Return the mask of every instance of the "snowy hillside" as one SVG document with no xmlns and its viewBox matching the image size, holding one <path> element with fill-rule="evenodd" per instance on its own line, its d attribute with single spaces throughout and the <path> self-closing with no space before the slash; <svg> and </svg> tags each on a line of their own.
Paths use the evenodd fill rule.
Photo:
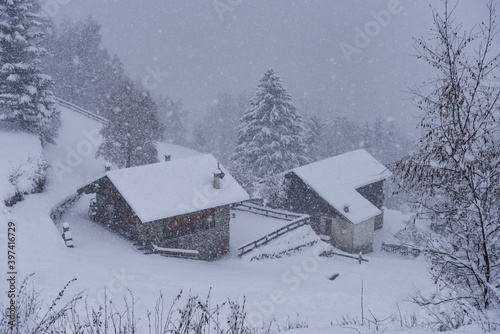
<svg viewBox="0 0 500 334">
<path fill-rule="evenodd" d="M 63 128 L 57 145 L 49 145 L 44 152 L 51 165 L 47 187 L 45 193 L 28 196 L 8 211 L 2 213 L 2 220 L 12 219 L 19 228 L 19 278 L 35 272 L 35 285 L 42 290 L 41 297 L 47 300 L 54 297 L 64 284 L 74 278 L 79 279 L 70 286 L 69 293 L 74 294 L 84 290 L 88 305 L 95 306 L 103 302 L 103 293 L 106 288 L 108 298 L 119 306 L 128 289 L 137 297 L 136 311 L 144 319 L 145 312 L 152 309 L 161 290 L 167 300 L 173 300 L 180 290 L 203 296 L 210 290 L 214 302 L 223 302 L 227 297 L 240 300 L 246 296 L 249 323 L 259 326 L 273 318 L 281 324 L 296 318 L 296 322 L 307 322 L 312 328 L 334 325 L 344 317 L 359 317 L 360 289 L 362 281 L 364 286 L 364 303 L 366 310 L 381 318 L 397 315 L 401 311 L 403 317 L 409 317 L 417 311 L 416 306 L 406 300 L 415 287 L 431 292 L 432 287 L 424 274 L 426 266 L 423 258 L 411 259 L 378 251 L 365 256 L 370 262 L 359 265 L 355 260 L 338 257 L 322 258 L 317 255 L 330 247 L 320 241 L 308 226 L 304 226 L 246 255 L 241 260 L 237 256 L 238 247 L 285 225 L 285 221 L 237 211 L 231 225 L 231 252 L 223 259 L 212 263 L 163 257 L 158 255 L 145 255 L 127 240 L 89 219 L 87 213 L 90 197 L 84 195 L 55 225 L 49 217 L 50 210 L 58 202 L 74 192 L 76 188 L 102 173 L 104 161 L 93 157 L 100 140 L 97 134 L 101 124 L 69 110 L 62 109 Z M 16 141 L 16 146 L 24 145 L 24 150 L 8 150 L 3 146 L 4 165 L 22 162 L 28 154 L 39 154 L 41 150 L 35 136 L 21 134 L 0 133 L 5 140 Z M 376 235 L 377 248 L 382 240 L 394 241 L 392 234 L 401 228 L 405 217 L 391 210 L 387 215 L 386 227 Z M 197 152 L 168 144 L 159 144 L 159 155 L 171 154 L 173 159 L 195 156 Z M 61 237 L 62 222 L 69 222 L 75 246 L 74 250 L 66 247 Z M 278 303 L 270 303 L 270 297 L 277 293 L 283 296 Z M 310 334 L 318 331 L 302 329 L 291 333 Z M 0 239 L 5 243 L 6 235 L 2 232 Z M 422 331 L 407 331 L 412 334 Z M 334 280 L 329 279 L 338 274 Z"/>
<path fill-rule="evenodd" d="M 61 200 L 65 197 L 69 195 L 80 186 L 93 178 L 103 172 L 105 160 L 94 158 L 98 147 L 101 142 L 101 138 L 99 134 L 102 124 L 81 114 L 75 112 L 65 107 L 59 106 L 62 125 L 56 145 L 49 145 L 44 152 L 47 159 L 51 164 L 52 167 L 49 174 L 50 191 L 57 194 Z"/>
<path fill-rule="evenodd" d="M 42 297 L 49 299 L 70 279 L 79 278 L 70 288 L 71 294 L 84 290 L 90 306 L 102 302 L 103 288 L 107 288 L 109 298 L 118 303 L 129 288 L 138 299 L 136 312 L 142 314 L 153 306 L 161 290 L 167 299 L 173 299 L 180 290 L 189 291 L 193 294 L 205 295 L 211 288 L 214 301 L 221 302 L 228 297 L 236 299 L 247 298 L 248 314 L 256 323 L 275 317 L 280 324 L 297 315 L 314 327 L 328 326 L 346 315 L 353 317 L 359 316 L 360 284 L 364 284 L 364 303 L 377 317 L 385 317 L 396 314 L 398 305 L 405 318 L 413 313 L 417 308 L 407 301 L 409 292 L 415 287 L 430 289 L 429 283 L 421 273 L 426 269 L 422 258 L 410 259 L 395 255 L 375 252 L 366 256 L 370 262 L 360 265 L 354 260 L 339 257 L 321 258 L 317 255 L 327 248 L 308 227 L 302 227 L 285 238 L 280 238 L 240 259 L 236 255 L 239 246 L 283 226 L 287 222 L 238 211 L 231 225 L 231 253 L 224 259 L 212 263 L 163 257 L 158 255 L 145 255 L 127 240 L 88 219 L 89 196 L 82 197 L 55 226 L 49 217 L 49 211 L 57 202 L 74 192 L 77 187 L 102 173 L 104 161 L 94 159 L 95 151 L 100 140 L 97 134 L 100 124 L 81 115 L 62 109 L 63 128 L 57 145 L 48 147 L 45 153 L 52 166 L 46 191 L 41 194 L 28 196 L 26 200 L 14 206 L 9 214 L 22 232 L 19 242 L 19 278 L 34 272 L 36 285 L 43 290 Z M 174 159 L 198 154 L 173 145 L 161 144 L 158 151 L 171 153 Z M 69 222 L 75 245 L 75 249 L 65 248 L 61 235 L 63 221 Z M 402 226 L 400 215 L 391 214 L 385 230 L 396 230 Z M 283 302 L 267 309 L 270 296 L 277 291 L 283 294 Z M 38 153 L 34 136 L 18 135 L 34 153 Z M 25 160 L 25 153 L 4 152 L 14 162 Z M 280 253 L 307 244 L 298 252 L 287 252 L 274 259 L 266 259 L 264 255 Z M 12 134 L 3 134 L 4 138 L 13 138 Z M 247 261 L 253 257 L 259 257 L 259 261 Z M 338 273 L 334 281 L 328 279 Z M 53 168 L 62 164 L 62 169 Z"/>
</svg>

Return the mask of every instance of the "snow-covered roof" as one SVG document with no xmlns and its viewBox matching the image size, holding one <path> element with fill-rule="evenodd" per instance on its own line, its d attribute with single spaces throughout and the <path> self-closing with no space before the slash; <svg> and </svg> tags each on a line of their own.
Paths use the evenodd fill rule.
<svg viewBox="0 0 500 334">
<path fill-rule="evenodd" d="M 382 212 L 363 196 L 355 190 L 359 188 L 385 179 L 391 175 L 390 171 L 367 152 L 361 149 L 323 160 L 317 162 L 293 169 L 292 172 L 296 175 L 346 218 L 353 223 L 357 224 L 376 216 Z M 349 206 L 349 212 L 344 211 L 344 206 Z"/>
<path fill-rule="evenodd" d="M 158 154 L 159 161 L 164 161 L 164 155 L 171 155 L 171 160 L 175 160 L 192 157 L 204 154 L 203 153 L 181 146 L 169 143 L 157 142 L 156 146 Z"/>
<path fill-rule="evenodd" d="M 229 204 L 248 200 L 249 196 L 227 171 L 222 168 L 226 176 L 220 181 L 220 189 L 214 189 L 213 184 L 214 172 L 217 168 L 217 160 L 213 155 L 206 154 L 193 157 L 122 169 L 109 171 L 105 174 L 114 185 L 135 212 L 142 222 L 147 222 Z"/>
</svg>

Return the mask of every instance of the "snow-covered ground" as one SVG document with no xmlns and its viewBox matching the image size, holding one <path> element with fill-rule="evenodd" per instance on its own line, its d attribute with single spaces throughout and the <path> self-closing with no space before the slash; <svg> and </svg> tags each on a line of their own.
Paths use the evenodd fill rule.
<svg viewBox="0 0 500 334">
<path fill-rule="evenodd" d="M 262 237 L 290 223 L 284 220 L 269 218 L 261 215 L 235 210 L 233 212 L 235 218 L 231 219 L 230 233 L 231 247 L 231 251 L 236 253 L 238 248 Z"/>
<path fill-rule="evenodd" d="M 61 227 L 51 224 L 50 219 L 40 218 L 29 208 L 42 209 L 34 205 L 42 199 L 33 197 L 17 205 L 13 211 L 18 216 L 13 219 L 20 225 L 19 250 L 20 277 L 36 271 L 36 286 L 44 289 L 43 296 L 50 299 L 69 279 L 78 278 L 69 291 L 73 293 L 85 290 L 89 304 L 97 303 L 106 286 L 109 298 L 119 301 L 129 288 L 139 300 L 136 309 L 139 315 L 147 309 L 152 309 L 160 290 L 167 299 L 173 299 L 181 289 L 196 294 L 205 295 L 211 287 L 214 300 L 220 302 L 229 297 L 236 299 L 246 296 L 250 320 L 257 324 L 261 319 L 275 317 L 280 323 L 297 314 L 312 326 L 327 326 L 334 323 L 344 315 L 359 316 L 360 288 L 363 279 L 366 310 L 370 310 L 379 317 L 386 317 L 397 312 L 397 302 L 404 314 L 410 314 L 416 307 L 405 301 L 414 286 L 424 286 L 428 284 L 424 274 L 425 264 L 422 259 L 410 259 L 391 254 L 375 253 L 366 256 L 371 262 L 360 265 L 354 260 L 337 257 L 325 259 L 316 255 L 324 249 L 321 245 L 316 245 L 292 256 L 272 260 L 248 261 L 248 257 L 239 260 L 233 251 L 226 258 L 213 262 L 208 262 L 169 258 L 156 255 L 145 255 L 128 241 L 87 218 L 89 196 L 85 196 L 60 220 L 69 222 L 75 245 L 74 249 L 65 248 L 60 237 Z M 237 212 L 239 223 L 251 225 L 258 216 Z M 271 303 L 276 292 L 282 295 L 278 303 Z M 231 243 L 231 249 L 237 248 L 238 242 L 236 238 Z M 333 281 L 327 279 L 338 272 L 339 277 Z"/>
<path fill-rule="evenodd" d="M 8 131 L 0 130 L 0 142 L 2 147 L 0 149 L 0 208 L 3 206 L 5 198 L 12 195 L 16 192 L 9 181 L 9 176 L 14 170 L 14 169 L 27 162 L 28 158 L 39 158 L 42 154 L 42 148 L 37 135 L 14 131 Z"/>
<path fill-rule="evenodd" d="M 102 124 L 95 120 L 89 118 L 64 107 L 60 107 L 62 126 L 57 141 L 57 145 L 48 145 L 44 152 L 45 157 L 50 162 L 52 167 L 49 171 L 48 177 L 49 189 L 50 194 L 56 193 L 61 200 L 75 191 L 77 187 L 82 185 L 92 180 L 95 176 L 104 171 L 104 160 L 95 158 L 97 149 L 101 142 L 101 138 L 99 134 Z"/>
<path fill-rule="evenodd" d="M 55 225 L 49 217 L 51 208 L 82 185 L 99 175 L 103 169 L 103 162 L 94 158 L 99 138 L 92 138 L 101 124 L 69 111 L 63 111 L 63 129 L 57 145 L 46 148 L 45 155 L 53 167 L 49 172 L 49 181 L 45 193 L 30 195 L 10 209 L 0 209 L 0 219 L 4 222 L 11 220 L 17 224 L 17 264 L 20 279 L 34 272 L 36 285 L 46 302 L 54 298 L 63 285 L 74 277 L 78 278 L 66 292 L 73 295 L 83 290 L 90 306 L 102 301 L 105 287 L 109 298 L 119 304 L 128 288 L 137 299 L 136 315 L 145 321 L 147 309 L 152 310 L 161 290 L 167 302 L 174 299 L 180 290 L 205 296 L 210 289 L 213 302 L 223 302 L 228 297 L 241 300 L 245 295 L 249 324 L 259 325 L 262 320 L 275 317 L 278 323 L 283 324 L 288 317 L 301 319 L 314 328 L 328 327 L 324 330 L 301 329 L 293 332 L 297 334 L 332 332 L 330 325 L 335 324 L 345 315 L 360 317 L 361 285 L 363 281 L 365 313 L 370 311 L 378 318 L 399 315 L 398 306 L 404 319 L 419 310 L 407 300 L 415 287 L 428 291 L 433 287 L 426 274 L 426 264 L 423 258 L 413 259 L 378 251 L 365 255 L 369 262 L 359 265 L 357 261 L 341 257 L 325 258 L 317 256 L 325 247 L 320 241 L 291 255 L 275 259 L 250 260 L 252 253 L 239 260 L 236 248 L 282 226 L 287 222 L 237 211 L 231 226 L 231 251 L 226 257 L 214 262 L 207 262 L 164 257 L 157 255 L 145 255 L 127 240 L 88 219 L 87 214 L 89 196 L 82 197 L 63 217 L 62 221 L 69 222 L 75 245 L 73 249 L 65 247 L 61 236 L 61 226 Z M 254 253 L 275 252 L 316 240 L 307 226 L 290 233 L 289 239 L 277 239 Z M 28 151 L 38 152 L 37 144 L 28 134 L 26 151 L 17 152 L 18 142 L 0 146 L 0 171 L 4 173 L 13 159 L 24 161 Z M 404 216 L 396 212 L 387 211 L 384 230 L 376 232 L 376 243 L 380 244 L 382 239 L 391 242 L 392 234 L 401 228 Z M 6 246 L 6 229 L 2 228 L 0 235 L 2 249 Z M 356 333 L 351 329 L 335 329 L 335 333 Z M 171 153 L 180 148 L 171 146 L 164 149 Z M 6 304 L 6 294 L 1 294 L 0 304 Z M 11 134 L 0 133 L 1 138 L 11 138 Z M 335 274 L 340 274 L 334 281 L 328 279 Z M 5 264 L 5 255 L 2 251 L 0 259 Z M 53 169 L 59 162 L 63 169 Z M 404 333 L 400 330 L 386 333 Z M 423 333 L 419 330 L 410 333 Z M 3 282 L 1 289 L 6 290 Z"/>
</svg>

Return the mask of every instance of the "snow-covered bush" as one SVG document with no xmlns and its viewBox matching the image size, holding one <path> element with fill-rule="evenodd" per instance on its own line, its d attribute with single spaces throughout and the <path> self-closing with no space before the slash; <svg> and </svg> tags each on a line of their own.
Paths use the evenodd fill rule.
<svg viewBox="0 0 500 334">
<path fill-rule="evenodd" d="M 408 212 L 410 209 L 408 205 L 409 199 L 407 194 L 401 190 L 392 177 L 386 179 L 383 186 L 385 188 L 383 189 L 384 199 L 383 206 L 386 208 L 403 212 Z"/>
<path fill-rule="evenodd" d="M 149 327 L 149 333 L 167 333 L 190 334 L 206 333 L 221 334 L 247 334 L 256 333 L 245 324 L 246 314 L 245 300 L 242 302 L 230 300 L 221 304 L 211 304 L 210 292 L 205 299 L 195 295 L 191 295 L 185 298 L 181 290 L 169 307 L 165 307 L 162 293 L 152 307 L 153 311 L 147 311 L 147 317 L 138 317 L 135 312 L 135 305 L 137 301 L 132 293 L 123 297 L 124 305 L 119 307 L 105 293 L 103 304 L 94 308 L 88 305 L 85 297 L 80 293 L 67 297 L 70 285 L 77 279 L 70 280 L 59 292 L 53 300 L 49 303 L 41 299 L 40 294 L 34 286 L 34 273 L 24 280 L 19 288 L 16 299 L 16 311 L 14 317 L 7 306 L 0 305 L 0 333 L 31 334 L 53 333 L 58 334 L 71 334 L 75 333 L 84 334 L 113 334 L 117 333 L 126 334 L 146 333 Z M 226 314 L 227 318 L 218 317 L 222 314 Z"/>
<path fill-rule="evenodd" d="M 395 234 L 395 237 L 399 239 L 403 244 L 408 245 L 417 246 L 415 247 L 425 246 L 427 241 L 430 237 L 429 233 L 418 226 L 413 219 L 411 221 L 407 222 L 406 226 Z"/>
<path fill-rule="evenodd" d="M 26 163 L 15 167 L 8 177 L 11 184 L 11 189 L 6 193 L 5 205 L 11 206 L 22 200 L 24 195 L 42 192 L 44 190 L 46 178 L 46 171 L 49 166 L 48 162 L 41 156 L 35 158 L 29 157 Z"/>
<path fill-rule="evenodd" d="M 265 206 L 276 208 L 280 208 L 286 198 L 287 194 L 286 193 L 287 187 L 284 181 L 284 177 L 281 173 L 267 178 L 261 182 L 257 183 L 255 188 L 257 198 L 262 198 Z"/>
<path fill-rule="evenodd" d="M 40 294 L 34 287 L 34 274 L 31 274 L 24 279 L 18 290 L 15 301 L 15 312 L 12 312 L 12 308 L 6 306 L 0 305 L 0 333 L 30 334 L 41 333 L 67 333 L 64 329 L 67 324 L 68 318 L 66 317 L 70 312 L 77 301 L 81 299 L 81 294 L 77 294 L 62 306 L 60 306 L 61 301 L 65 295 L 70 284 L 77 279 L 72 279 L 61 289 L 56 297 L 51 302 L 47 309 L 45 302 L 41 299 Z"/>
</svg>

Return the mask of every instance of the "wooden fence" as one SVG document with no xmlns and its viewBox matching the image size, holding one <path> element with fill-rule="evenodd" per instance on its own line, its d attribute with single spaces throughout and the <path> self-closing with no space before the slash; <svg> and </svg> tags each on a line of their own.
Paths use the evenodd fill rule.
<svg viewBox="0 0 500 334">
<path fill-rule="evenodd" d="M 257 214 L 272 218 L 281 219 L 288 221 L 290 221 L 290 223 L 262 237 L 243 246 L 238 249 L 239 253 L 238 257 L 241 257 L 258 247 L 262 246 L 279 237 L 302 226 L 310 223 L 310 215 L 302 215 L 268 208 L 249 203 L 242 203 L 234 206 L 232 209 Z"/>
<path fill-rule="evenodd" d="M 388 252 L 401 254 L 401 255 L 417 257 L 420 255 L 421 251 L 420 249 L 414 248 L 409 247 L 401 245 L 387 244 L 383 242 L 382 245 L 382 250 Z"/>
<path fill-rule="evenodd" d="M 332 251 L 326 251 L 320 254 L 320 256 L 324 257 L 328 257 L 339 256 L 356 260 L 358 260 L 359 264 L 360 264 L 363 262 L 369 262 L 369 260 L 364 258 L 362 252 L 360 252 L 358 256 L 346 254 L 339 253 Z"/>
<path fill-rule="evenodd" d="M 60 219 L 67 209 L 73 205 L 82 195 L 82 194 L 75 193 L 67 197 L 63 200 L 61 201 L 52 208 L 50 214 L 51 219 L 55 222 Z"/>
<path fill-rule="evenodd" d="M 308 215 L 304 215 L 270 208 L 261 206 L 251 203 L 241 203 L 233 205 L 232 209 L 240 211 L 249 212 L 261 215 L 272 218 L 280 219 L 288 221 L 292 221 L 306 216 L 309 217 Z"/>
<path fill-rule="evenodd" d="M 105 125 L 109 122 L 109 120 L 105 118 L 94 113 L 88 111 L 82 108 L 71 103 L 56 97 L 54 97 L 55 102 L 61 106 L 64 107 L 81 114 L 89 118 L 97 121 Z"/>
<path fill-rule="evenodd" d="M 249 243 L 243 246 L 238 249 L 240 252 L 238 256 L 240 257 L 256 248 L 266 244 L 282 235 L 283 235 L 304 225 L 309 224 L 309 216 L 303 217 L 293 221 L 293 222 L 273 232 L 268 234 L 263 237 Z"/>
</svg>

